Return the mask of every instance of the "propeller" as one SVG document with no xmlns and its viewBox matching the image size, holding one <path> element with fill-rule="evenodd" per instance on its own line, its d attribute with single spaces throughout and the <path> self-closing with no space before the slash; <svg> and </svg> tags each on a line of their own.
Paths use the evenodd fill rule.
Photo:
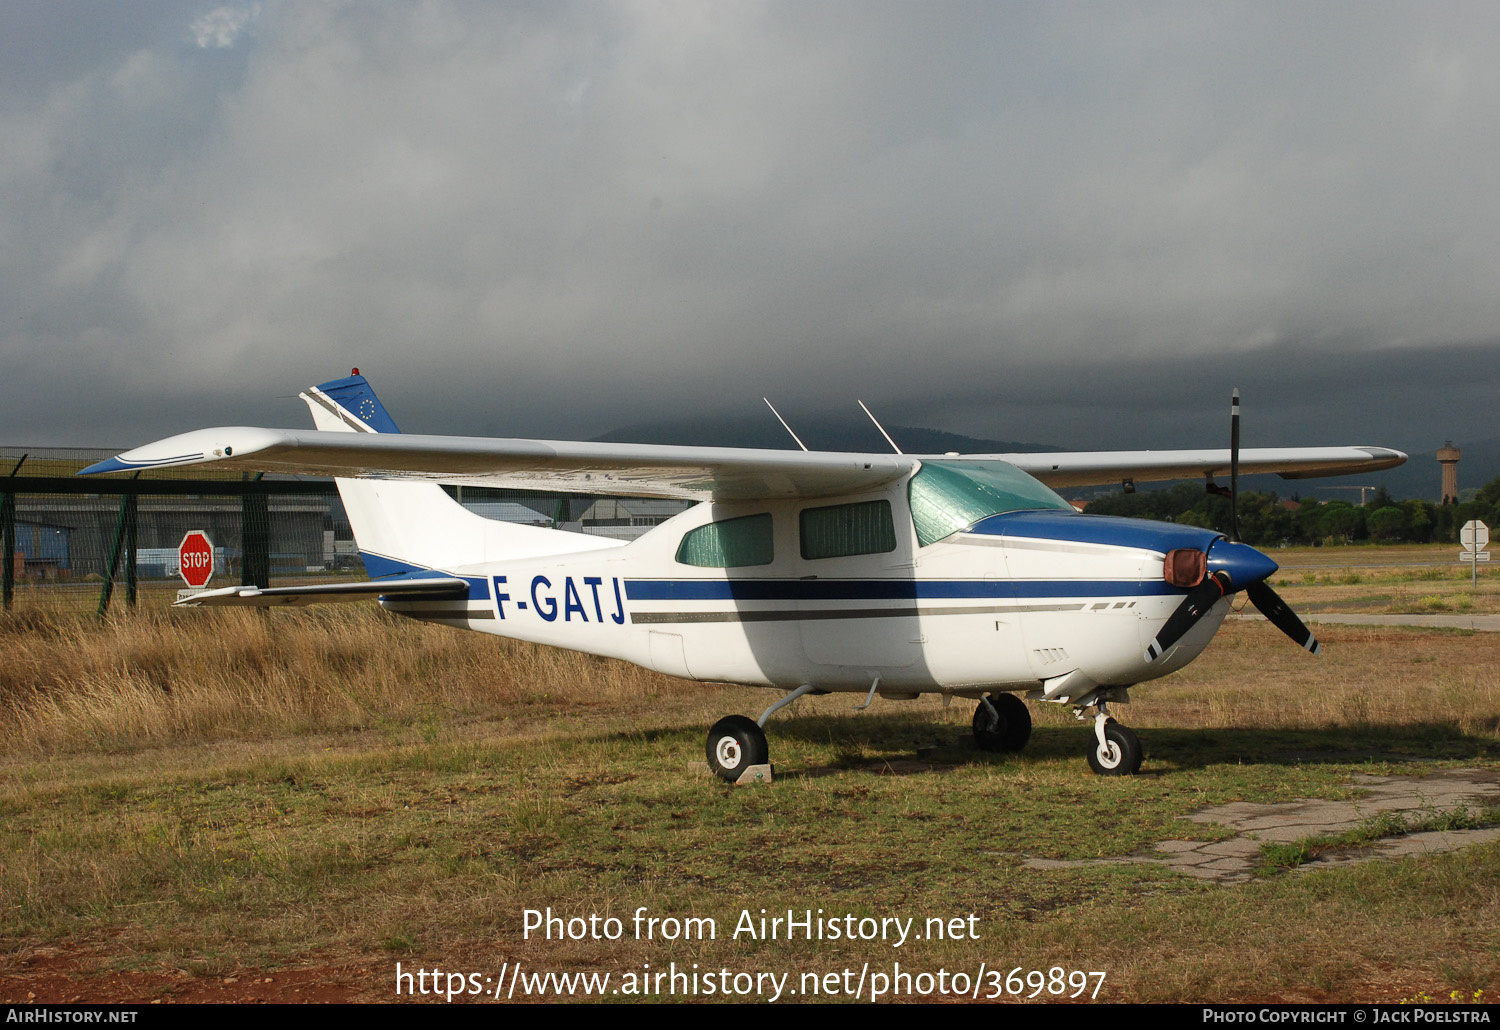
<svg viewBox="0 0 1500 1030">
<path fill-rule="evenodd" d="M 1237 517 L 1237 484 L 1239 460 L 1239 435 L 1240 405 L 1239 390 L 1232 393 L 1230 465 L 1230 528 L 1227 541 L 1221 539 L 1210 546 L 1206 557 L 1215 570 L 1190 590 L 1179 606 L 1167 620 L 1145 653 L 1146 661 L 1153 662 L 1180 640 L 1223 596 L 1244 589 L 1249 600 L 1269 621 L 1300 646 L 1315 655 L 1320 654 L 1320 646 L 1310 630 L 1265 580 L 1277 569 L 1276 564 L 1258 551 L 1240 542 Z"/>
<path fill-rule="evenodd" d="M 1206 577 L 1202 583 L 1190 590 L 1184 600 L 1163 625 L 1156 637 L 1145 652 L 1146 662 L 1153 662 L 1170 648 L 1198 622 L 1228 591 L 1230 575 L 1221 571 Z"/>
<path fill-rule="evenodd" d="M 1243 589 L 1252 604 L 1274 625 L 1300 646 L 1316 655 L 1320 650 L 1318 642 L 1304 623 L 1265 581 L 1277 568 L 1274 562 L 1250 546 L 1221 538 L 1209 547 L 1208 563 L 1215 569 L 1189 591 L 1177 608 L 1163 625 L 1145 653 L 1146 662 L 1154 662 L 1181 639 L 1223 597 Z"/>
<path fill-rule="evenodd" d="M 1246 587 L 1247 596 L 1257 609 L 1274 625 L 1299 645 L 1315 655 L 1320 654 L 1320 645 L 1310 630 L 1274 590 L 1262 580 Z"/>
</svg>

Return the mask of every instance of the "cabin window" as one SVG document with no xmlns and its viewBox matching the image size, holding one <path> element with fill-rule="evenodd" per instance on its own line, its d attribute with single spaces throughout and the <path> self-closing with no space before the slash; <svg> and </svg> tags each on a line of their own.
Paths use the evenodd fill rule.
<svg viewBox="0 0 1500 1030">
<path fill-rule="evenodd" d="M 1042 483 L 1013 466 L 999 461 L 937 461 L 926 461 L 909 482 L 908 493 L 914 525 L 920 546 L 925 546 L 964 530 L 990 515 L 1019 510 L 1052 509 L 1074 511 L 1070 504 Z"/>
<path fill-rule="evenodd" d="M 886 500 L 864 502 L 806 509 L 801 512 L 800 539 L 801 555 L 805 560 L 890 552 L 896 550 L 896 539 L 890 502 Z"/>
<path fill-rule="evenodd" d="M 735 568 L 770 564 L 774 560 L 772 517 L 769 512 L 715 522 L 690 531 L 684 535 L 677 552 L 676 560 L 681 564 L 713 568 Z"/>
</svg>

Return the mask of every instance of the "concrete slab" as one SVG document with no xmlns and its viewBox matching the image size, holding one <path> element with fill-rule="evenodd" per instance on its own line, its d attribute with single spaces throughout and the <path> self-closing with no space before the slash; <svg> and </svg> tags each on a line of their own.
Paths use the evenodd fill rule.
<svg viewBox="0 0 1500 1030">
<path fill-rule="evenodd" d="M 1166 840 L 1156 844 L 1152 853 L 1105 859 L 1073 860 L 1025 859 L 1025 867 L 1041 870 L 1115 864 L 1155 863 L 1194 877 L 1229 884 L 1253 879 L 1263 843 L 1289 843 L 1320 835 L 1335 835 L 1359 826 L 1374 815 L 1387 812 L 1402 813 L 1410 822 L 1428 815 L 1500 804 L 1500 771 L 1475 769 L 1442 770 L 1423 777 L 1357 775 L 1353 782 L 1365 792 L 1360 798 L 1344 801 L 1311 799 L 1271 805 L 1239 802 L 1198 810 L 1185 817 L 1199 824 L 1223 826 L 1237 832 L 1234 838 L 1213 842 Z M 1447 851 L 1500 840 L 1500 826 L 1475 830 L 1422 832 L 1387 839 L 1370 846 L 1323 855 L 1298 867 L 1303 870 Z"/>
</svg>

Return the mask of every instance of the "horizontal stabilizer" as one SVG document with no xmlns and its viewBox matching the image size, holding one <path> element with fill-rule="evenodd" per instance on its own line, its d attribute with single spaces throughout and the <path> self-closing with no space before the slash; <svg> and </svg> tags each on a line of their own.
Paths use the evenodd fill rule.
<svg viewBox="0 0 1500 1030">
<path fill-rule="evenodd" d="M 382 598 L 408 600 L 437 600 L 466 598 L 469 593 L 469 582 L 459 577 L 433 575 L 417 577 L 394 577 L 382 580 L 270 588 L 239 586 L 181 595 L 174 607 L 220 606 L 269 608 Z"/>
</svg>

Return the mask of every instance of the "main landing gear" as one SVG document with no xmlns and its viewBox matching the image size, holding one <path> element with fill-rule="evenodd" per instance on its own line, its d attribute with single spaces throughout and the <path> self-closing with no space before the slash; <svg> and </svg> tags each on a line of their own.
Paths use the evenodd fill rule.
<svg viewBox="0 0 1500 1030">
<path fill-rule="evenodd" d="M 1032 724 L 1028 708 L 1023 700 L 1011 693 L 995 693 L 982 698 L 974 713 L 972 726 L 975 743 L 983 750 L 993 752 L 1012 753 L 1021 751 L 1029 740 Z"/>
<path fill-rule="evenodd" d="M 749 769 L 769 764 L 767 740 L 762 727 L 774 712 L 809 693 L 823 693 L 810 684 L 804 684 L 790 692 L 768 708 L 757 721 L 738 715 L 727 716 L 715 723 L 708 733 L 706 744 L 706 757 L 709 768 L 714 774 L 730 783 L 738 783 Z"/>
<path fill-rule="evenodd" d="M 768 743 L 763 729 L 754 721 L 739 715 L 731 715 L 716 722 L 708 733 L 706 755 L 710 769 L 721 778 L 733 783 L 751 766 L 768 764 Z"/>
</svg>

